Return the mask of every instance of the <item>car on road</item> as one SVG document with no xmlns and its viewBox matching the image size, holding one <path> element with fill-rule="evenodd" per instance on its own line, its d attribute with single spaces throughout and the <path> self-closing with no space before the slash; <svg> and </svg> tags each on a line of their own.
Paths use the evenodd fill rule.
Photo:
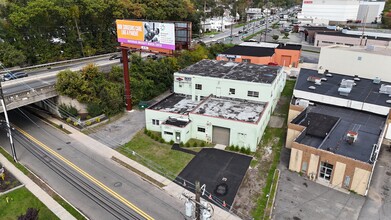
<svg viewBox="0 0 391 220">
<path fill-rule="evenodd" d="M 238 31 L 238 34 L 242 34 L 244 32 L 242 31 Z"/>
<path fill-rule="evenodd" d="M 20 78 L 27 77 L 28 75 L 27 73 L 23 72 L 18 72 L 14 73 L 8 73 L 3 76 L 3 81 L 7 81 Z"/>
<path fill-rule="evenodd" d="M 210 35 L 210 38 L 214 38 L 216 36 L 214 35 Z"/>
<path fill-rule="evenodd" d="M 239 34 L 234 34 L 234 37 L 239 37 Z"/>
<path fill-rule="evenodd" d="M 109 60 L 120 59 L 122 56 L 122 54 L 116 54 L 112 55 L 109 59 Z"/>
<path fill-rule="evenodd" d="M 147 60 L 148 59 L 156 60 L 164 58 L 164 56 L 163 55 L 159 55 L 158 53 L 158 55 L 154 54 L 151 54 L 147 56 Z"/>
<path fill-rule="evenodd" d="M 245 41 L 248 42 L 257 42 L 259 41 L 253 38 Z"/>
</svg>

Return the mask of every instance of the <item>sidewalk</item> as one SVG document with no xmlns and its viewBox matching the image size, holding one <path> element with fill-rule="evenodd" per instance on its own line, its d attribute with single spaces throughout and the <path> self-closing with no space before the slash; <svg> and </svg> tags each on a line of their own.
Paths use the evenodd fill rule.
<svg viewBox="0 0 391 220">
<path fill-rule="evenodd" d="M 12 173 L 20 182 L 24 184 L 27 189 L 31 192 L 43 203 L 60 219 L 63 220 L 73 220 L 77 219 L 75 218 L 49 195 L 28 177 L 17 168 L 10 162 L 1 154 L 0 155 L 0 161 L 4 166 L 4 167 Z"/>
<path fill-rule="evenodd" d="M 97 153 L 104 158 L 112 159 L 114 157 L 124 163 L 139 171 L 147 176 L 165 186 L 161 188 L 169 195 L 175 198 L 180 199 L 182 198 L 182 193 L 186 192 L 187 195 L 194 195 L 192 193 L 179 186 L 168 179 L 140 164 L 123 155 L 109 147 L 94 139 L 84 134 L 76 129 L 57 119 L 47 115 L 41 115 L 48 120 L 55 124 L 59 125 L 63 125 L 63 128 L 71 132 L 70 137 L 77 140 L 88 148 L 88 149 Z M 235 216 L 224 210 L 214 205 L 213 204 L 214 212 L 213 219 L 220 219 L 233 220 L 240 219 L 239 217 Z M 141 177 L 152 184 L 158 187 L 160 187 L 149 180 Z M 128 112 L 127 114 L 132 114 L 132 112 Z"/>
</svg>

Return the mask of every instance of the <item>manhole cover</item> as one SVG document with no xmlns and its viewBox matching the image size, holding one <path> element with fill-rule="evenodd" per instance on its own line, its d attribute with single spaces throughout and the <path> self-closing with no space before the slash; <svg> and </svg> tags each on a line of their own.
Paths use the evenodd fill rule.
<svg viewBox="0 0 391 220">
<path fill-rule="evenodd" d="M 122 183 L 120 182 L 116 182 L 115 184 L 114 182 L 114 187 L 121 187 L 122 185 Z"/>
<path fill-rule="evenodd" d="M 57 150 L 62 150 L 62 148 L 57 148 Z"/>
<path fill-rule="evenodd" d="M 214 192 L 216 195 L 221 196 L 225 196 L 228 192 L 228 185 L 225 183 L 220 183 L 222 184 L 218 184 L 215 189 Z"/>
</svg>

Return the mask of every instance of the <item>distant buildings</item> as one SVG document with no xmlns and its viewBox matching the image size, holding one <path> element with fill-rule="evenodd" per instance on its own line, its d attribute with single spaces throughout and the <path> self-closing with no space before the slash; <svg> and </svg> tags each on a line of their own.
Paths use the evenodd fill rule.
<svg viewBox="0 0 391 220">
<path fill-rule="evenodd" d="M 248 148 L 252 151 L 256 150 L 258 144 L 262 137 L 271 115 L 275 108 L 285 84 L 286 76 L 281 67 L 258 65 L 247 63 L 239 63 L 211 60 L 203 60 L 184 69 L 174 73 L 174 93 L 146 109 L 146 129 L 160 132 L 164 140 L 179 143 L 185 143 L 191 138 L 228 146 L 233 145 Z"/>
<path fill-rule="evenodd" d="M 363 22 L 368 23 L 375 22 L 380 22 L 382 10 L 384 9 L 385 1 L 370 1 L 348 0 L 303 0 L 302 7 L 302 12 L 298 16 L 298 20 L 319 19 L 323 19 L 331 22 L 326 24 L 336 24 L 350 22 Z"/>
<path fill-rule="evenodd" d="M 270 64 L 274 65 L 285 66 L 297 67 L 299 62 L 301 51 L 301 45 L 292 44 L 276 43 L 252 42 L 246 42 L 240 45 L 237 45 L 223 52 L 217 56 L 216 60 L 222 60 L 240 62 L 244 62 L 256 64 L 261 64 L 266 65 Z"/>
</svg>

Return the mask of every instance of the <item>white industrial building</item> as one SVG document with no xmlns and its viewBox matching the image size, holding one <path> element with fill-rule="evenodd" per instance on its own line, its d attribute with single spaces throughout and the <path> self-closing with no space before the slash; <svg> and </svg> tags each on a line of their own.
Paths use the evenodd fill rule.
<svg viewBox="0 0 391 220">
<path fill-rule="evenodd" d="M 302 7 L 302 12 L 298 15 L 298 19 L 301 20 L 315 19 L 328 20 L 332 23 L 346 23 L 348 20 L 353 21 L 360 20 L 361 22 L 370 23 L 376 20 L 378 23 L 380 20 L 381 14 L 384 9 L 385 1 L 374 1 L 352 0 L 303 0 Z"/>
<path fill-rule="evenodd" d="M 173 140 L 177 143 L 185 143 L 192 138 L 225 145 L 235 145 L 248 148 L 252 151 L 255 151 L 283 89 L 285 85 L 286 75 L 281 67 L 211 60 L 203 60 L 193 65 L 174 73 L 174 93 L 146 109 L 146 129 L 161 132 L 163 138 L 167 141 Z"/>
<path fill-rule="evenodd" d="M 391 75 L 389 74 L 391 67 L 391 48 L 384 46 L 375 46 L 369 45 L 365 46 L 356 46 L 352 47 L 340 45 L 334 45 L 332 46 L 322 47 L 319 58 L 318 67 L 318 72 L 323 73 L 326 71 L 348 75 L 362 77 L 372 79 L 377 79 L 389 82 L 391 82 Z"/>
</svg>

